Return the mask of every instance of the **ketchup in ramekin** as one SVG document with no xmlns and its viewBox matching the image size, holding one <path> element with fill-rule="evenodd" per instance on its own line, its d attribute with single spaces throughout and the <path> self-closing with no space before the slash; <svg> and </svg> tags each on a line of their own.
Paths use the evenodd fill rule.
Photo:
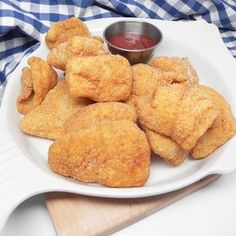
<svg viewBox="0 0 236 236">
<path fill-rule="evenodd" d="M 131 65 L 139 63 L 146 63 L 152 56 L 157 46 L 162 40 L 162 34 L 160 30 L 154 25 L 148 22 L 142 21 L 138 21 L 130 20 L 126 20 L 118 21 L 111 24 L 106 27 L 103 34 L 105 42 L 106 42 L 109 50 L 112 54 L 119 54 L 127 58 Z"/>
<path fill-rule="evenodd" d="M 123 33 L 117 34 L 109 38 L 109 42 L 115 46 L 126 49 L 131 50 L 140 50 L 152 47 L 157 43 L 152 38 L 145 35 L 138 34 L 134 33 L 130 33 L 126 32 L 128 33 Z"/>
</svg>

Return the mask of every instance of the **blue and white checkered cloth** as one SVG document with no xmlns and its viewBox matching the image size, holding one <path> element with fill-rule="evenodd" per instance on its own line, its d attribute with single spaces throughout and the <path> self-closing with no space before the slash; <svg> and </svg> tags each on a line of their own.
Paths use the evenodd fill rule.
<svg viewBox="0 0 236 236">
<path fill-rule="evenodd" d="M 40 34 L 44 34 L 54 22 L 73 16 L 75 16 L 85 21 L 93 19 L 109 17 L 132 17 L 151 18 L 167 20 L 196 20 L 203 19 L 210 23 L 217 25 L 221 33 L 222 39 L 234 57 L 236 58 L 236 0 L 0 0 L 0 104 L 4 89 L 9 75 L 17 65 L 22 57 L 36 49 L 39 44 Z"/>
</svg>

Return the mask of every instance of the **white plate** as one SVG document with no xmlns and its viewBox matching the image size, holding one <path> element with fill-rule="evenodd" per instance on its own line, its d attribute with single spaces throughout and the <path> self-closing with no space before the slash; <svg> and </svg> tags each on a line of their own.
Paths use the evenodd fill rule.
<svg viewBox="0 0 236 236">
<path fill-rule="evenodd" d="M 51 141 L 33 137 L 23 134 L 20 130 L 18 125 L 20 117 L 16 109 L 15 102 L 20 89 L 20 77 L 22 67 L 26 65 L 27 58 L 24 58 L 12 74 L 10 78 L 3 98 L 2 109 L 0 137 L 0 191 L 1 195 L 0 208 L 0 215 L 1 219 L 0 228 L 8 214 L 15 208 L 15 206 L 27 198 L 40 192 L 58 191 L 69 192 L 93 196 L 121 198 L 132 198 L 156 195 L 176 190 L 192 183 L 210 174 L 223 174 L 231 172 L 236 169 L 235 146 L 236 148 L 236 136 L 207 158 L 202 160 L 193 160 L 189 159 L 178 167 L 173 167 L 156 158 L 153 159 L 151 165 L 151 174 L 148 181 L 145 186 L 137 188 L 111 188 L 96 184 L 87 184 L 75 181 L 55 174 L 48 168 L 47 159 L 47 152 Z M 145 20 L 158 26 L 163 32 L 164 38 L 160 46 L 156 51 L 156 55 L 181 56 L 188 57 L 200 76 L 200 83 L 209 85 L 214 88 L 224 95 L 231 105 L 235 115 L 236 112 L 236 97 L 235 93 L 236 83 L 232 76 L 236 74 L 236 64 L 233 58 L 225 47 L 219 34 L 218 30 L 215 26 L 208 24 L 203 21 L 187 22 L 173 22 L 153 20 Z M 103 19 L 86 22 L 89 28 L 93 34 L 101 35 L 104 28 L 109 24 L 118 20 L 111 17 L 111 19 Z M 43 36 L 41 45 L 35 52 L 30 55 L 40 56 L 42 58 L 46 58 L 48 51 Z"/>
</svg>

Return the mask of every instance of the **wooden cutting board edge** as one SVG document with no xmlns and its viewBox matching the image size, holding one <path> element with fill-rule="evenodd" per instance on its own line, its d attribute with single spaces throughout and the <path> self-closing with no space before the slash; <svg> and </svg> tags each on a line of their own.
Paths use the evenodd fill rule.
<svg viewBox="0 0 236 236">
<path fill-rule="evenodd" d="M 109 235 L 122 229 L 158 211 L 179 200 L 218 179 L 221 175 L 210 175 L 186 187 L 176 191 L 152 197 L 129 199 L 118 199 L 91 197 L 66 193 L 60 193 L 54 192 L 45 194 L 47 207 L 52 220 L 56 232 L 58 236 L 101 236 Z"/>
</svg>

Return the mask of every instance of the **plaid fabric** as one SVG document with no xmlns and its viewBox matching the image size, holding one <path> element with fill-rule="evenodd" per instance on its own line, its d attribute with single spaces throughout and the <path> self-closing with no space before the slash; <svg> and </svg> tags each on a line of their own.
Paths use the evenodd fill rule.
<svg viewBox="0 0 236 236">
<path fill-rule="evenodd" d="M 8 76 L 15 68 L 23 56 L 35 50 L 39 45 L 40 34 L 44 34 L 54 22 L 73 16 L 78 17 L 84 21 L 94 19 L 108 17 L 132 17 L 151 18 L 167 20 L 195 20 L 204 19 L 208 22 L 217 25 L 221 33 L 222 39 L 234 57 L 236 58 L 236 0 L 151 0 L 59 0 L 1 0 L 0 3 L 0 103 L 7 80 Z"/>
</svg>

